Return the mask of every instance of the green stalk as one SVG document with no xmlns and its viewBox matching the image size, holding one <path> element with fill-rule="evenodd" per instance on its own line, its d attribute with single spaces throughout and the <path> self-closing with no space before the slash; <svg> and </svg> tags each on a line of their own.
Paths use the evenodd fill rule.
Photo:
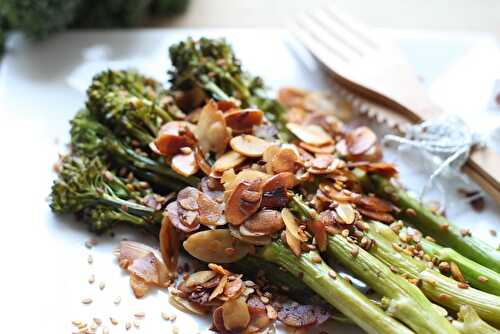
<svg viewBox="0 0 500 334">
<path fill-rule="evenodd" d="M 379 223 L 380 224 L 371 224 L 368 233 L 368 237 L 375 241 L 375 245 L 370 248 L 369 252 L 396 272 L 418 280 L 417 284 L 428 298 L 441 305 L 458 312 L 462 305 L 470 305 L 476 310 L 481 318 L 495 325 L 500 325 L 500 297 L 477 290 L 473 288 L 462 288 L 458 287 L 458 282 L 437 272 L 436 270 L 428 268 L 425 263 L 406 254 L 395 250 L 392 243 L 383 236 L 394 232 L 389 227 Z"/>
<path fill-rule="evenodd" d="M 401 334 L 413 332 L 409 329 L 388 315 L 380 308 L 372 302 L 364 295 L 343 278 L 338 275 L 335 279 L 329 274 L 332 270 L 319 256 L 318 252 L 312 251 L 296 256 L 285 246 L 278 242 L 274 242 L 260 249 L 258 255 L 264 259 L 274 263 L 284 268 L 293 275 L 302 279 L 302 281 L 333 306 L 347 316 L 368 333 Z"/>
<path fill-rule="evenodd" d="M 440 314 L 433 305 L 417 287 L 400 276 L 395 274 L 383 263 L 363 249 L 352 243 L 348 242 L 346 238 L 340 235 L 331 235 L 328 239 L 328 254 L 353 272 L 357 277 L 361 279 L 379 294 L 388 298 L 388 305 L 386 312 L 402 322 L 415 331 L 415 333 L 458 333 L 443 315 Z"/>
<path fill-rule="evenodd" d="M 489 325 L 481 319 L 472 307 L 466 305 L 461 307 L 459 314 L 458 312 L 459 317 L 462 322 L 457 321 L 453 321 L 453 325 L 463 334 L 500 334 L 500 331 L 493 327 Z"/>
<path fill-rule="evenodd" d="M 440 244 L 450 247 L 466 257 L 500 274 L 500 252 L 486 243 L 476 238 L 469 235 L 463 235 L 458 227 L 451 224 L 445 217 L 434 214 L 431 210 L 426 208 L 404 191 L 392 184 L 388 179 L 375 175 L 370 177 L 373 184 L 373 190 L 380 196 L 390 200 L 401 209 L 400 218 L 410 223 L 416 228 L 426 235 L 430 235 L 433 238 Z"/>
<path fill-rule="evenodd" d="M 469 259 L 452 249 L 451 248 L 443 247 L 429 240 L 423 238 L 418 242 L 426 254 L 437 257 L 439 261 L 454 262 L 459 268 L 464 277 L 470 285 L 480 290 L 500 296 L 500 274 L 477 263 Z"/>
</svg>

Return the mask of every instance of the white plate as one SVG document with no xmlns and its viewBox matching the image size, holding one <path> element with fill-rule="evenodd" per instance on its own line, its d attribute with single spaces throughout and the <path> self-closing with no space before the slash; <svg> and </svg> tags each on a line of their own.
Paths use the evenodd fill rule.
<svg viewBox="0 0 500 334">
<path fill-rule="evenodd" d="M 2 178 L 0 194 L 3 227 L 1 237 L 2 260 L 1 279 L 2 331 L 12 333 L 72 333 L 71 320 L 89 321 L 94 317 L 100 317 L 113 333 L 125 333 L 125 321 L 133 321 L 133 314 L 140 311 L 146 312 L 146 318 L 139 321 L 143 333 L 168 333 L 171 324 L 161 319 L 160 312 L 177 313 L 179 333 L 208 332 L 208 321 L 178 312 L 169 306 L 165 292 L 155 292 L 138 301 L 132 296 L 127 279 L 110 254 L 112 249 L 123 236 L 155 243 L 152 239 L 124 229 L 116 238 L 100 238 L 98 246 L 90 251 L 84 247 L 84 242 L 92 236 L 70 217 L 56 217 L 51 213 L 46 200 L 54 176 L 52 166 L 68 139 L 69 121 L 85 101 L 84 92 L 94 74 L 108 67 L 117 68 L 134 67 L 165 82 L 168 65 L 167 46 L 188 36 L 225 36 L 234 46 L 246 69 L 263 76 L 271 87 L 290 85 L 311 89 L 327 88 L 325 78 L 316 63 L 279 30 L 132 30 L 116 32 L 76 32 L 61 34 L 41 43 L 31 44 L 16 36 L 10 43 L 10 49 L 0 68 L 0 137 L 1 153 L 0 174 Z M 438 58 L 431 57 L 437 39 L 406 38 L 399 34 L 403 46 L 421 71 L 432 81 L 447 69 L 449 64 L 462 56 L 477 43 L 477 38 L 454 39 L 451 47 L 440 49 Z M 455 204 L 448 213 L 453 222 L 472 228 L 474 233 L 494 244 L 500 241 L 489 235 L 488 230 L 496 226 L 500 213 L 493 203 L 488 201 L 486 210 L 480 214 L 471 213 L 466 205 L 456 204 L 453 187 L 448 190 Z M 416 187 L 421 182 L 415 169 L 403 169 L 403 177 Z M 356 333 L 360 330 L 336 325 L 341 333 Z M 91 298 L 95 301 L 86 307 L 80 303 L 83 298 Z M 120 321 L 119 325 L 113 327 L 108 320 L 111 315 Z M 91 274 L 95 274 L 96 282 L 91 286 L 86 282 Z M 117 307 L 113 302 L 117 296 L 121 296 L 121 304 Z M 90 253 L 95 262 L 90 266 L 86 260 Z M 102 280 L 107 286 L 101 291 L 98 286 Z M 401 159 L 389 154 L 388 160 Z"/>
</svg>

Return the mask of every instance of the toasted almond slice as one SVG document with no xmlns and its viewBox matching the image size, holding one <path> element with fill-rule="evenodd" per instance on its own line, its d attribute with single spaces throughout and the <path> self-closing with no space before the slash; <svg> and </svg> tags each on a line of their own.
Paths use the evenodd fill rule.
<svg viewBox="0 0 500 334">
<path fill-rule="evenodd" d="M 283 221 L 280 212 L 275 210 L 261 210 L 250 218 L 244 224 L 240 226 L 240 231 L 242 235 L 246 235 L 242 229 L 243 228 L 254 234 L 250 236 L 266 235 L 270 235 L 279 231 L 283 228 Z"/>
<path fill-rule="evenodd" d="M 335 145 L 333 144 L 328 144 L 321 146 L 317 146 L 308 144 L 304 142 L 299 142 L 299 146 L 310 152 L 314 153 L 329 154 L 333 153 L 335 149 Z"/>
<path fill-rule="evenodd" d="M 298 239 L 287 229 L 285 232 L 285 238 L 288 245 L 294 254 L 294 255 L 299 256 L 300 256 L 301 252 L 301 244 L 299 239 Z"/>
<path fill-rule="evenodd" d="M 229 297 L 227 298 L 233 299 L 239 297 L 245 289 L 245 285 L 241 279 L 241 278 L 237 277 L 233 277 L 232 280 L 229 280 L 224 289 L 224 296 Z"/>
<path fill-rule="evenodd" d="M 233 151 L 229 151 L 222 155 L 214 164 L 212 169 L 216 172 L 223 172 L 228 169 L 233 168 L 245 161 L 246 157 L 237 152 Z"/>
<path fill-rule="evenodd" d="M 194 132 L 197 139 L 198 139 L 198 143 L 203 153 L 207 153 L 211 151 L 220 154 L 224 152 L 229 141 L 230 137 L 230 133 L 226 127 L 226 123 L 222 112 L 218 110 L 217 103 L 213 101 L 209 101 L 202 110 L 198 123 Z"/>
<path fill-rule="evenodd" d="M 231 148 L 235 151 L 245 156 L 250 157 L 258 157 L 262 156 L 264 152 L 267 148 L 271 144 L 264 140 L 260 138 L 250 135 L 241 135 L 231 139 L 230 144 Z"/>
<path fill-rule="evenodd" d="M 175 307 L 179 310 L 184 312 L 191 313 L 199 315 L 206 315 L 208 312 L 207 308 L 197 305 L 185 299 L 170 293 L 169 297 L 169 301 L 171 305 Z"/>
<path fill-rule="evenodd" d="M 224 187 L 226 189 L 230 188 L 236 178 L 236 173 L 235 173 L 233 168 L 232 168 L 224 171 L 220 180 Z"/>
<path fill-rule="evenodd" d="M 173 157 L 171 166 L 174 171 L 179 174 L 183 176 L 188 177 L 193 175 L 197 173 L 199 169 L 199 167 L 196 161 L 195 154 L 192 150 L 189 154 L 178 154 Z"/>
<path fill-rule="evenodd" d="M 366 209 L 371 211 L 382 212 L 390 212 L 394 210 L 394 209 L 393 205 L 389 202 L 385 200 L 372 196 L 366 196 L 362 195 L 357 199 L 356 204 Z"/>
<path fill-rule="evenodd" d="M 275 175 L 267 179 L 264 183 L 262 189 L 264 193 L 267 192 L 271 193 L 275 191 L 279 188 L 288 189 L 292 188 L 296 186 L 298 182 L 295 174 L 288 172 L 283 172 Z"/>
<path fill-rule="evenodd" d="M 226 220 L 233 225 L 240 225 L 260 208 L 262 195 L 261 186 L 261 179 L 257 179 L 251 182 L 244 181 L 237 184 L 233 191 L 231 190 L 226 202 L 225 211 Z"/>
<path fill-rule="evenodd" d="M 212 292 L 209 297 L 209 302 L 218 296 L 223 293 L 225 287 L 228 281 L 228 275 L 224 275 L 217 286 Z"/>
<path fill-rule="evenodd" d="M 162 222 L 159 236 L 160 242 L 160 247 L 162 258 L 166 265 L 168 270 L 173 274 L 176 270 L 179 253 L 180 246 L 179 242 L 179 238 L 177 232 L 170 221 L 168 215 L 164 215 Z"/>
<path fill-rule="evenodd" d="M 208 176 L 211 174 L 212 170 L 211 166 L 208 164 L 203 156 L 203 154 L 199 148 L 197 146 L 195 149 L 195 157 L 197 165 L 198 165 L 203 172 L 204 173 Z"/>
<path fill-rule="evenodd" d="M 333 141 L 331 137 L 319 126 L 315 125 L 301 125 L 294 123 L 287 123 L 287 128 L 296 136 L 302 141 L 308 144 L 319 146 L 332 143 Z"/>
<path fill-rule="evenodd" d="M 272 240 L 271 236 L 267 235 L 259 236 L 245 236 L 240 233 L 239 228 L 242 226 L 233 226 L 229 225 L 229 228 L 233 237 L 246 243 L 253 245 L 261 246 L 266 245 L 272 242 Z"/>
<path fill-rule="evenodd" d="M 310 222 L 310 228 L 314 236 L 318 250 L 322 252 L 326 250 L 327 248 L 327 233 L 324 225 L 321 221 L 317 220 Z"/>
<path fill-rule="evenodd" d="M 215 272 L 211 270 L 207 270 L 203 271 L 199 271 L 192 274 L 188 278 L 185 283 L 185 286 L 189 288 L 197 286 L 207 282 L 216 276 Z"/>
<path fill-rule="evenodd" d="M 283 208 L 281 212 L 281 215 L 287 231 L 289 231 L 294 237 L 300 241 L 307 241 L 307 240 L 303 234 L 299 232 L 299 226 L 297 221 L 290 210 L 287 208 Z"/>
<path fill-rule="evenodd" d="M 167 156 L 171 156 L 179 152 L 182 147 L 187 147 L 191 146 L 194 142 L 190 137 L 184 136 L 168 134 L 160 134 L 160 136 L 153 142 L 154 148 L 151 144 L 150 146 L 155 152 L 159 152 L 163 155 Z"/>
<path fill-rule="evenodd" d="M 278 92 L 278 99 L 280 103 L 287 107 L 294 107 L 303 108 L 305 99 L 308 94 L 303 90 L 297 88 L 291 87 L 283 87 Z"/>
<path fill-rule="evenodd" d="M 204 225 L 208 227 L 219 226 L 226 224 L 223 214 L 223 210 L 221 205 L 204 193 L 200 192 L 197 201 L 199 207 L 198 211 L 199 215 L 198 217 L 199 223 Z"/>
<path fill-rule="evenodd" d="M 270 162 L 280 150 L 280 148 L 279 146 L 275 144 L 272 144 L 266 148 L 263 153 L 263 160 L 266 162 Z"/>
<path fill-rule="evenodd" d="M 144 297 L 147 292 L 149 291 L 149 287 L 144 280 L 133 273 L 131 273 L 130 276 L 130 284 L 134 294 L 136 298 L 140 298 Z"/>
<path fill-rule="evenodd" d="M 354 209 L 351 204 L 345 203 L 340 203 L 335 209 L 336 212 L 345 224 L 351 224 L 354 222 L 355 218 L 355 213 Z"/>
<path fill-rule="evenodd" d="M 231 184 L 228 184 L 228 190 L 233 189 L 238 184 L 244 181 L 248 182 L 252 182 L 259 179 L 260 180 L 264 181 L 268 180 L 271 176 L 270 175 L 257 170 L 251 169 L 244 169 L 237 174 L 235 178 Z"/>
<path fill-rule="evenodd" d="M 296 163 L 299 159 L 298 156 L 293 149 L 289 148 L 281 148 L 274 157 L 271 162 L 272 169 L 274 173 L 289 172 L 295 172 Z"/>
<path fill-rule="evenodd" d="M 222 305 L 222 315 L 224 326 L 228 331 L 238 331 L 244 329 L 249 324 L 250 320 L 250 315 L 249 310 L 244 297 L 234 299 L 230 299 Z"/>
<path fill-rule="evenodd" d="M 242 132 L 251 130 L 253 127 L 261 124 L 263 120 L 263 111 L 256 109 L 245 109 L 243 110 L 238 110 L 230 111 L 225 114 L 224 115 L 227 126 L 228 126 L 237 132 Z"/>
<path fill-rule="evenodd" d="M 349 153 L 353 155 L 359 155 L 364 153 L 368 151 L 371 147 L 375 145 L 377 141 L 377 137 L 373 131 L 369 127 L 363 126 L 355 129 L 346 134 L 346 143 Z"/>
<path fill-rule="evenodd" d="M 211 230 L 203 231 L 190 235 L 183 243 L 184 248 L 189 254 L 198 259 L 205 262 L 222 263 L 230 263 L 235 262 L 247 255 L 250 250 L 250 246 L 234 239 L 228 229 L 218 229 L 216 230 Z M 226 251 L 231 248 L 235 251 L 229 252 Z"/>
</svg>

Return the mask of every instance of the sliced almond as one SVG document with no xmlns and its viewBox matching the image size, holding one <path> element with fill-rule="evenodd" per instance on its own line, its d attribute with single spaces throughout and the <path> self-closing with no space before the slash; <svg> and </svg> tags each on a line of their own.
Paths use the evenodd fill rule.
<svg viewBox="0 0 500 334">
<path fill-rule="evenodd" d="M 311 230 L 314 235 L 314 236 L 318 250 L 322 252 L 327 250 L 327 233 L 324 224 L 320 221 L 316 220 L 311 222 L 310 227 Z"/>
<path fill-rule="evenodd" d="M 207 153 L 211 151 L 220 154 L 224 152 L 229 141 L 230 137 L 230 133 L 226 127 L 226 123 L 222 112 L 218 108 L 217 103 L 213 101 L 209 101 L 203 109 L 200 115 L 198 123 L 194 132 L 202 152 Z"/>
<path fill-rule="evenodd" d="M 244 297 L 234 299 L 230 299 L 222 305 L 222 315 L 224 326 L 228 331 L 238 331 L 243 329 L 247 327 L 250 321 L 250 314 Z"/>
<path fill-rule="evenodd" d="M 295 173 L 296 164 L 299 159 L 298 156 L 293 149 L 289 148 L 281 148 L 277 153 L 272 159 L 271 163 L 272 171 L 275 173 L 288 172 Z"/>
<path fill-rule="evenodd" d="M 236 240 L 232 237 L 231 232 L 227 229 L 217 229 L 198 232 L 191 235 L 182 243 L 185 249 L 189 254 L 198 259 L 205 262 L 222 263 L 230 263 L 235 262 L 247 255 L 250 250 L 250 246 Z M 233 252 L 227 252 L 228 248 L 233 248 Z"/>
<path fill-rule="evenodd" d="M 329 144 L 333 142 L 332 138 L 319 126 L 313 124 L 309 125 L 301 125 L 294 123 L 287 123 L 287 128 L 296 136 L 302 141 L 308 144 L 312 145 L 321 146 L 327 144 Z"/>
<path fill-rule="evenodd" d="M 240 133 L 246 131 L 252 130 L 253 127 L 261 124 L 263 120 L 263 111 L 256 109 L 246 109 L 242 110 L 236 110 L 228 112 L 224 115 L 226 124 L 235 131 Z"/>
<path fill-rule="evenodd" d="M 253 233 L 258 233 L 252 236 L 263 235 L 270 235 L 275 233 L 281 230 L 284 226 L 283 219 L 282 221 L 281 213 L 275 210 L 261 210 L 254 215 L 249 219 L 242 225 L 240 227 L 240 232 L 245 235 L 241 229 L 243 227 L 249 231 Z"/>
<path fill-rule="evenodd" d="M 299 256 L 300 256 L 301 252 L 301 243 L 299 239 L 298 239 L 287 229 L 285 232 L 285 238 L 288 245 L 294 254 L 294 255 Z"/>
<path fill-rule="evenodd" d="M 171 165 L 172 169 L 177 173 L 183 176 L 188 177 L 193 175 L 197 173 L 199 169 L 195 156 L 195 152 L 192 151 L 188 154 L 178 154 L 173 157 Z"/>
<path fill-rule="evenodd" d="M 304 90 L 299 89 L 292 87 L 283 87 L 278 92 L 278 101 L 282 104 L 287 107 L 291 107 L 304 108 L 304 101 L 307 94 Z"/>
<path fill-rule="evenodd" d="M 143 279 L 132 273 L 131 272 L 130 279 L 130 285 L 136 298 L 140 298 L 144 297 L 149 290 L 149 287 Z"/>
<path fill-rule="evenodd" d="M 233 277 L 234 279 L 227 281 L 229 282 L 225 285 L 223 294 L 228 298 L 233 299 L 238 297 L 241 295 L 245 288 L 245 286 L 241 278 L 237 277 Z"/>
<path fill-rule="evenodd" d="M 227 189 L 232 185 L 236 178 L 236 174 L 233 168 L 232 168 L 224 171 L 221 178 L 221 182 L 226 190 Z"/>
<path fill-rule="evenodd" d="M 280 148 L 279 146 L 275 144 L 272 144 L 266 148 L 263 153 L 263 160 L 266 162 L 270 162 L 280 150 Z"/>
<path fill-rule="evenodd" d="M 227 283 L 228 279 L 228 275 L 224 275 L 216 287 L 212 292 L 209 297 L 209 301 L 210 301 L 222 294 Z"/>
<path fill-rule="evenodd" d="M 257 170 L 251 169 L 244 169 L 238 173 L 233 181 L 233 183 L 229 184 L 227 189 L 234 189 L 235 186 L 244 181 L 248 182 L 252 182 L 256 180 L 266 181 L 267 180 L 272 176 L 270 175 Z"/>
<path fill-rule="evenodd" d="M 355 218 L 355 212 L 353 207 L 349 204 L 345 203 L 340 203 L 335 209 L 336 212 L 345 224 L 351 224 L 354 222 Z"/>
<path fill-rule="evenodd" d="M 232 236 L 235 238 L 249 244 L 254 245 L 261 246 L 269 244 L 273 241 L 272 240 L 271 236 L 267 235 L 257 236 L 247 236 L 240 234 L 240 229 L 244 226 L 240 225 L 239 227 L 237 226 L 233 226 L 229 226 Z"/>
<path fill-rule="evenodd" d="M 170 293 L 169 297 L 169 301 L 171 305 L 184 312 L 191 313 L 199 315 L 206 315 L 208 312 L 207 308 L 203 307 L 204 306 L 197 305 L 185 299 Z"/>
<path fill-rule="evenodd" d="M 264 152 L 270 144 L 266 141 L 260 138 L 250 135 L 241 135 L 231 139 L 230 144 L 231 148 L 235 151 L 245 156 L 250 157 L 258 157 L 262 156 Z"/>
<path fill-rule="evenodd" d="M 159 152 L 163 155 L 167 156 L 171 156 L 179 152 L 182 147 L 188 147 L 194 143 L 189 137 L 185 136 L 176 135 L 168 134 L 161 134 L 154 142 L 154 146 L 158 152 Z"/>
<path fill-rule="evenodd" d="M 299 225 L 297 221 L 291 211 L 287 208 L 283 208 L 281 212 L 281 215 L 287 231 L 289 231 L 291 235 L 293 235 L 297 240 L 302 241 L 307 241 L 307 237 L 302 233 L 300 232 Z"/>
<path fill-rule="evenodd" d="M 196 162 L 199 167 L 203 172 L 207 176 L 211 174 L 212 170 L 211 166 L 208 164 L 204 157 L 202 152 L 201 151 L 197 146 L 195 149 L 195 156 Z"/>
<path fill-rule="evenodd" d="M 304 142 L 299 142 L 299 146 L 310 152 L 314 153 L 329 154 L 333 153 L 335 149 L 335 145 L 333 144 L 328 144 L 321 146 L 317 146 L 308 144 Z"/>
<path fill-rule="evenodd" d="M 209 227 L 212 226 L 220 226 L 225 224 L 226 222 L 223 215 L 223 211 L 221 206 L 215 201 L 205 194 L 200 192 L 197 199 L 197 203 L 199 207 L 198 211 L 199 215 L 198 217 L 199 223 Z"/>
<path fill-rule="evenodd" d="M 229 151 L 224 154 L 220 157 L 218 158 L 214 164 L 212 169 L 217 172 L 224 172 L 224 171 L 235 167 L 239 165 L 245 161 L 246 157 L 237 152 L 233 151 Z"/>
<path fill-rule="evenodd" d="M 356 203 L 357 205 L 369 210 L 379 212 L 390 212 L 394 209 L 391 203 L 379 198 L 372 196 L 361 196 L 357 199 Z"/>
<path fill-rule="evenodd" d="M 188 278 L 185 283 L 185 286 L 189 288 L 197 286 L 207 282 L 214 278 L 217 274 L 214 271 L 210 270 L 206 270 L 204 271 L 199 271 L 192 274 Z"/>
<path fill-rule="evenodd" d="M 175 228 L 181 231 L 186 232 L 192 232 L 199 228 L 199 224 L 187 225 L 182 222 L 179 213 L 180 209 L 177 202 L 175 201 L 168 204 L 165 211 L 170 221 Z M 190 212 L 194 213 L 196 216 L 196 212 Z M 187 217 L 182 217 L 185 218 Z"/>
<path fill-rule="evenodd" d="M 159 236 L 160 242 L 160 249 L 163 261 L 165 262 L 167 268 L 173 276 L 176 270 L 180 247 L 178 234 L 167 215 L 164 215 L 162 222 Z"/>
<path fill-rule="evenodd" d="M 262 197 L 261 184 L 261 180 L 259 179 L 250 182 L 244 181 L 239 183 L 230 194 L 226 202 L 225 211 L 226 220 L 233 225 L 240 225 L 249 217 L 256 212 L 257 212 L 260 206 Z"/>
<path fill-rule="evenodd" d="M 355 129 L 346 134 L 346 143 L 349 153 L 353 155 L 359 155 L 364 153 L 368 151 L 372 147 L 376 144 L 377 138 L 374 132 L 370 128 L 363 126 Z"/>
</svg>

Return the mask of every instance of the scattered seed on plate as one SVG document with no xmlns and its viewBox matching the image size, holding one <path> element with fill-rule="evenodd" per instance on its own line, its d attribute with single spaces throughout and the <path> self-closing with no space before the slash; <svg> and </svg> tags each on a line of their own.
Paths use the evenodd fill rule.
<svg viewBox="0 0 500 334">
<path fill-rule="evenodd" d="M 84 298 L 82 301 L 82 303 L 86 305 L 91 304 L 93 300 L 90 298 Z"/>
<path fill-rule="evenodd" d="M 80 326 L 82 323 L 82 321 L 78 320 L 73 320 L 72 323 L 74 326 Z"/>
<path fill-rule="evenodd" d="M 138 312 L 133 315 L 137 318 L 143 318 L 145 317 L 145 313 L 143 312 Z"/>
<path fill-rule="evenodd" d="M 337 273 L 335 271 L 331 270 L 329 272 L 329 276 L 335 279 L 337 277 Z"/>
<path fill-rule="evenodd" d="M 110 321 L 113 325 L 117 325 L 119 323 L 118 320 L 112 317 L 110 317 Z"/>
<path fill-rule="evenodd" d="M 102 323 L 102 320 L 99 318 L 93 318 L 94 323 L 98 325 L 99 327 Z"/>
<path fill-rule="evenodd" d="M 130 330 L 131 326 L 132 326 L 131 322 L 126 322 L 125 327 L 125 328 L 127 331 Z"/>
<path fill-rule="evenodd" d="M 176 319 L 176 315 L 170 315 L 164 312 L 162 312 L 161 315 L 164 320 L 169 321 L 174 321 Z"/>
<path fill-rule="evenodd" d="M 106 327 L 104 327 L 102 331 L 102 334 L 109 334 L 109 329 Z"/>
<path fill-rule="evenodd" d="M 90 249 L 95 246 L 96 246 L 97 242 L 97 240 L 92 238 L 88 240 L 85 243 L 86 248 Z"/>
<path fill-rule="evenodd" d="M 115 305 L 119 305 L 121 302 L 121 297 L 119 296 L 115 298 L 114 303 Z"/>
<path fill-rule="evenodd" d="M 137 329 L 141 328 L 140 327 L 140 323 L 138 321 L 134 320 L 133 322 L 133 326 Z"/>
<path fill-rule="evenodd" d="M 88 264 L 92 264 L 93 263 L 93 259 L 92 254 L 91 256 L 89 253 L 88 258 L 87 260 Z"/>
<path fill-rule="evenodd" d="M 105 283 L 104 282 L 100 282 L 99 285 L 99 289 L 102 290 L 105 288 Z"/>
<path fill-rule="evenodd" d="M 88 282 L 89 284 L 93 284 L 95 281 L 95 275 L 93 274 L 89 276 Z"/>
</svg>

